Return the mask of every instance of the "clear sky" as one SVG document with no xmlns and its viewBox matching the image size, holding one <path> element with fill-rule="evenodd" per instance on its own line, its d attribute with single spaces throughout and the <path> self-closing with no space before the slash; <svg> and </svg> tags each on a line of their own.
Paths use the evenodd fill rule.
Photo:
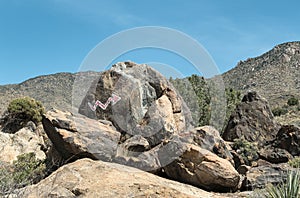
<svg viewBox="0 0 300 198">
<path fill-rule="evenodd" d="M 204 46 L 214 60 L 222 73 L 236 66 L 238 61 L 257 56 L 271 49 L 276 45 L 284 42 L 300 40 L 300 14 L 299 10 L 300 4 L 297 0 L 280 1 L 274 0 L 153 0 L 148 1 L 144 0 L 56 0 L 0 0 L 0 84 L 18 83 L 35 76 L 60 72 L 76 72 L 85 57 L 96 45 L 107 37 L 126 29 L 142 26 L 163 26 L 179 30 L 191 36 Z M 176 59 L 167 53 L 154 52 L 150 50 L 133 52 L 123 57 L 138 62 L 161 62 L 165 64 L 175 64 Z M 185 65 L 184 61 L 178 62 Z"/>
</svg>

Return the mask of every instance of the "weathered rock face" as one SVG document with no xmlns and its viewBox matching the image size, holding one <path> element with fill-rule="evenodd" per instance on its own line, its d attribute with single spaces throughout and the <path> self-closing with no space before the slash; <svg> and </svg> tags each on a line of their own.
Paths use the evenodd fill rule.
<svg viewBox="0 0 300 198">
<path fill-rule="evenodd" d="M 256 92 L 250 92 L 244 96 L 241 103 L 237 107 L 235 111 L 231 116 L 229 120 L 228 124 L 223 134 L 223 139 L 229 141 L 233 141 L 234 139 L 244 137 L 247 141 L 254 142 L 254 141 L 259 143 L 259 146 L 263 144 L 267 141 L 270 141 L 274 139 L 279 128 L 277 124 L 273 120 L 273 116 L 267 101 L 259 96 Z"/>
<path fill-rule="evenodd" d="M 243 182 L 242 189 L 240 190 L 253 190 L 257 188 L 264 188 L 268 184 L 278 185 L 284 181 L 287 175 L 287 170 L 289 169 L 288 165 L 284 164 L 274 164 L 266 163 L 266 164 L 255 167 L 250 168 L 250 169 L 246 174 L 245 180 Z"/>
<path fill-rule="evenodd" d="M 39 129 L 33 130 L 27 127 L 25 127 L 20 130 L 14 134 L 12 134 L 4 133 L 0 132 L 0 161 L 8 163 L 12 163 L 15 160 L 17 160 L 17 156 L 26 153 L 31 153 L 31 152 L 35 153 L 37 158 L 41 160 L 45 160 L 46 156 L 43 150 L 44 144 L 43 138 L 38 134 L 37 133 Z"/>
<path fill-rule="evenodd" d="M 220 157 L 232 162 L 233 164 L 233 157 L 230 152 L 231 148 L 230 147 L 221 137 L 218 131 L 214 127 L 210 126 L 201 126 L 203 127 L 198 127 L 189 131 L 189 134 L 192 139 L 193 140 L 189 142 L 196 145 L 197 145 L 202 148 L 212 152 L 216 154 Z"/>
<path fill-rule="evenodd" d="M 123 142 L 119 141 L 121 137 L 121 133 L 115 130 L 112 126 L 103 124 L 99 121 L 80 116 L 75 116 L 69 113 L 55 110 L 49 112 L 44 116 L 43 123 L 46 132 L 56 149 L 66 160 L 84 158 L 99 159 L 103 161 L 110 161 L 129 166 L 153 173 L 157 173 L 163 168 L 172 179 L 182 181 L 211 190 L 216 190 L 227 191 L 236 189 L 239 180 L 239 176 L 228 160 L 221 158 L 207 150 L 200 148 L 197 144 L 213 151 L 219 148 L 226 157 L 227 148 L 225 145 L 217 147 L 222 142 L 222 138 L 218 139 L 218 133 L 214 128 L 208 127 L 204 127 L 189 131 L 187 134 L 173 135 L 156 146 L 152 148 L 146 138 L 140 135 L 135 135 Z M 179 166 L 182 162 L 186 167 L 190 168 L 192 173 L 196 169 L 192 176 L 184 173 L 185 169 Z M 182 171 L 180 176 L 171 174 Z M 192 168 L 190 163 L 195 164 Z"/>
<path fill-rule="evenodd" d="M 170 83 L 159 73 L 150 67 L 144 64 L 140 65 L 130 62 L 114 64 L 111 69 L 101 74 L 98 81 L 97 79 L 90 88 L 79 109 L 79 113 L 92 118 L 107 120 L 111 121 L 118 131 L 122 131 L 124 136 L 123 141 L 135 135 L 141 135 L 147 140 L 151 149 L 173 134 L 178 134 L 187 130 L 192 126 L 192 119 L 191 114 L 186 105 L 171 83 Z M 109 104 L 112 100 L 112 105 L 98 107 L 94 113 L 90 105 L 94 105 L 97 100 Z M 113 101 L 116 97 L 121 99 L 117 102 Z"/>
<path fill-rule="evenodd" d="M 195 197 L 208 198 L 216 198 L 227 197 L 225 196 L 219 196 L 188 185 L 172 181 L 144 172 L 137 169 L 121 165 L 99 161 L 93 161 L 89 159 L 82 159 L 70 164 L 63 166 L 48 177 L 36 185 L 30 186 L 18 192 L 18 194 L 25 198 L 54 197 L 69 198 L 74 197 L 114 197 L 118 198 L 129 197 L 177 197 L 190 198 Z"/>
<path fill-rule="evenodd" d="M 197 186 L 208 190 L 215 191 L 233 191 L 237 190 L 240 178 L 238 173 L 230 163 L 230 162 L 206 150 L 194 145 L 188 144 L 186 150 L 180 158 L 176 160 L 164 168 L 165 172 L 170 178 Z"/>
<path fill-rule="evenodd" d="M 295 156 L 299 156 L 300 154 L 300 128 L 297 127 L 293 125 L 285 125 L 287 126 L 282 126 L 280 130 L 278 132 L 276 136 L 276 140 L 274 142 L 275 145 L 280 148 L 287 150 L 291 155 Z"/>
<path fill-rule="evenodd" d="M 263 159 L 269 162 L 278 164 L 279 163 L 283 163 L 287 162 L 291 159 L 293 158 L 291 154 L 287 151 L 283 149 L 273 147 L 273 146 L 270 145 L 263 148 L 258 152 L 261 159 Z"/>
<path fill-rule="evenodd" d="M 112 157 L 115 155 L 117 148 L 118 142 L 120 139 L 120 133 L 116 131 L 113 127 L 107 124 L 104 124 L 99 121 L 87 118 L 83 116 L 74 116 L 70 113 L 56 110 L 52 110 L 47 113 L 42 120 L 45 131 L 56 149 L 61 155 L 65 160 L 71 160 L 86 157 L 93 159 L 97 159 L 107 161 L 112 161 Z"/>
</svg>

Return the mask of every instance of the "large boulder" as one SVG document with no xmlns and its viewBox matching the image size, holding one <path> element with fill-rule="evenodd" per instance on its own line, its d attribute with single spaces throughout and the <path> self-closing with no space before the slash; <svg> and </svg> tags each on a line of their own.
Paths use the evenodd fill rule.
<svg viewBox="0 0 300 198">
<path fill-rule="evenodd" d="M 113 197 L 117 198 L 130 197 L 154 197 L 152 198 L 167 197 L 200 198 L 215 198 L 228 197 L 210 193 L 194 187 L 159 177 L 137 169 L 117 164 L 98 161 L 93 161 L 89 159 L 82 159 L 64 166 L 60 168 L 48 177 L 35 185 L 29 186 L 15 193 L 24 198 L 55 197 L 67 198 L 78 197 Z"/>
<path fill-rule="evenodd" d="M 274 145 L 280 148 L 287 150 L 291 155 L 295 156 L 299 156 L 300 154 L 300 128 L 296 126 L 292 125 L 286 125 L 281 127 L 276 136 L 276 140 L 274 141 Z"/>
<path fill-rule="evenodd" d="M 201 126 L 203 127 L 198 127 L 190 130 L 185 134 L 189 136 L 189 138 L 192 138 L 192 141 L 189 142 L 192 144 L 197 145 L 202 148 L 210 151 L 214 153 L 220 157 L 226 159 L 232 163 L 234 163 L 233 161 L 233 157 L 230 152 L 231 151 L 231 147 L 222 139 L 218 130 L 211 126 Z"/>
<path fill-rule="evenodd" d="M 228 141 L 232 141 L 238 138 L 244 138 L 250 142 L 258 142 L 259 147 L 267 142 L 274 140 L 278 130 L 279 126 L 275 123 L 273 119 L 273 115 L 271 111 L 267 101 L 263 98 L 259 96 L 256 92 L 248 92 L 243 98 L 241 104 L 237 105 L 236 109 L 232 114 L 222 136 L 224 140 Z"/>
<path fill-rule="evenodd" d="M 263 148 L 262 147 L 258 153 L 261 159 L 265 160 L 269 162 L 278 164 L 279 163 L 283 163 L 287 162 L 294 157 L 287 151 L 283 149 L 274 147 L 272 145 L 268 145 Z"/>
<path fill-rule="evenodd" d="M 83 116 L 77 115 L 75 116 L 68 112 L 64 112 L 57 110 L 51 110 L 44 116 L 42 122 L 46 133 L 49 138 L 52 142 L 55 148 L 65 160 L 75 160 L 81 158 L 87 157 L 93 159 L 108 161 L 112 161 L 112 159 L 116 153 L 118 144 L 121 134 L 117 131 L 107 122 L 102 123 L 101 121 L 94 120 Z"/>
<path fill-rule="evenodd" d="M 210 126 L 201 127 L 188 131 L 179 135 L 173 134 L 168 139 L 162 140 L 159 144 L 152 148 L 148 140 L 141 135 L 135 135 L 127 139 L 123 142 L 121 137 L 121 133 L 116 130 L 109 121 L 91 119 L 80 115 L 73 115 L 68 112 L 64 112 L 57 110 L 51 110 L 43 117 L 43 125 L 46 132 L 53 144 L 55 148 L 65 160 L 75 160 L 81 158 L 86 158 L 97 159 L 105 161 L 114 162 L 141 169 L 142 170 L 157 173 L 161 169 L 180 157 L 185 151 L 186 147 L 186 143 L 197 145 L 217 154 L 228 160 L 232 160 L 229 149 L 220 136 L 217 130 Z"/>
<path fill-rule="evenodd" d="M 92 84 L 81 104 L 79 109 L 79 113 L 95 119 L 101 119 L 111 121 L 118 131 L 122 132 L 122 141 L 126 141 L 129 138 L 135 135 L 141 135 L 147 140 L 151 148 L 153 148 L 172 135 L 187 131 L 192 125 L 193 121 L 189 110 L 181 97 L 170 82 L 158 72 L 145 64 L 138 64 L 131 62 L 122 62 L 113 65 L 111 69 L 102 73 Z"/>
<path fill-rule="evenodd" d="M 129 139 L 124 143 L 119 144 L 117 153 L 114 159 L 114 162 L 141 169 L 142 170 L 154 173 L 158 173 L 164 167 L 176 160 L 180 156 L 184 153 L 186 148 L 185 145 L 186 140 L 180 136 L 174 135 L 166 140 L 165 140 L 160 144 L 153 148 L 148 150 L 144 150 L 147 142 L 143 139 L 139 142 L 135 142 L 133 141 L 139 138 L 135 137 Z M 131 146 L 133 146 L 131 150 Z"/>
<path fill-rule="evenodd" d="M 231 164 L 230 162 L 222 158 L 221 158 L 207 150 L 191 144 L 187 144 L 185 152 L 176 160 L 164 168 L 167 176 L 178 181 L 191 184 L 211 191 L 228 192 L 237 190 L 240 178 L 238 173 Z"/>
<path fill-rule="evenodd" d="M 39 126 L 38 128 L 34 127 L 33 129 L 30 126 L 23 128 L 15 133 L 16 134 L 11 134 L 0 132 L 0 161 L 2 162 L 11 163 L 15 160 L 17 160 L 17 156 L 22 155 L 20 154 L 30 153 L 32 152 L 36 154 L 37 159 L 43 160 L 47 157 L 46 156 L 43 150 L 45 147 L 44 141 L 42 137 L 39 133 L 40 130 L 42 130 Z"/>
<path fill-rule="evenodd" d="M 264 188 L 269 184 L 277 185 L 282 183 L 286 179 L 287 175 L 287 173 L 290 168 L 287 164 L 273 164 L 265 162 L 256 167 L 251 167 L 249 171 L 246 174 L 246 176 L 243 182 L 241 190 L 253 190 L 259 188 Z"/>
</svg>

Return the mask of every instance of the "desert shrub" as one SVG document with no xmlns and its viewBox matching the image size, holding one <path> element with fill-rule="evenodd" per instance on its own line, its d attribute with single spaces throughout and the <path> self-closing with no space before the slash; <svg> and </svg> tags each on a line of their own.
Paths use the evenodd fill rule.
<svg viewBox="0 0 300 198">
<path fill-rule="evenodd" d="M 240 105 L 241 99 L 241 92 L 237 90 L 235 90 L 231 88 L 227 88 L 225 89 L 227 105 L 226 110 L 226 116 L 224 125 L 222 129 L 222 134 L 225 129 L 231 115 L 234 111 L 236 108 L 239 103 Z"/>
<path fill-rule="evenodd" d="M 289 161 L 288 163 L 291 167 L 296 168 L 300 168 L 300 157 L 296 157 L 290 160 Z"/>
<path fill-rule="evenodd" d="M 177 79 L 179 78 L 174 79 L 170 78 L 170 81 L 178 91 L 183 98 L 187 105 L 191 111 L 196 126 L 202 126 L 212 124 L 210 123 L 211 115 L 211 104 L 218 104 L 219 98 L 214 97 L 214 90 L 215 85 L 210 81 L 200 76 L 196 75 L 191 75 L 190 77 L 182 79 Z M 221 123 L 214 127 L 221 131 L 221 130 L 226 127 L 222 125 L 226 125 L 232 112 L 233 112 L 237 105 L 241 100 L 241 93 L 238 91 L 231 88 L 225 89 L 225 95 L 227 103 L 226 114 L 225 123 Z M 223 118 L 215 118 L 215 120 L 223 120 Z"/>
<path fill-rule="evenodd" d="M 292 97 L 288 99 L 287 104 L 290 106 L 294 106 L 299 104 L 299 100 L 297 99 L 298 98 Z"/>
<path fill-rule="evenodd" d="M 36 157 L 35 153 L 28 153 L 20 155 L 19 155 L 12 165 L 1 166 L 0 173 L 0 195 L 7 195 L 11 193 L 15 190 L 19 188 L 39 182 L 40 180 L 44 178 L 46 170 L 46 167 L 44 162 L 40 160 L 36 159 Z"/>
<path fill-rule="evenodd" d="M 233 148 L 243 159 L 246 165 L 251 165 L 251 162 L 256 161 L 259 157 L 258 152 L 258 148 L 256 143 L 250 142 L 249 142 L 243 138 L 239 138 L 234 140 Z"/>
<path fill-rule="evenodd" d="M 191 76 L 187 78 L 179 79 L 178 78 L 174 79 L 170 78 L 170 81 L 174 86 L 179 93 L 183 98 L 190 110 L 191 110 L 192 116 L 196 126 L 200 126 L 207 125 L 209 124 L 210 116 L 210 100 L 209 89 L 206 81 L 203 77 L 195 75 Z"/>
<path fill-rule="evenodd" d="M 300 197 L 299 192 L 300 194 L 300 176 L 299 171 L 290 171 L 287 176 L 287 178 L 286 182 L 276 186 L 272 185 L 266 188 L 267 192 L 265 195 L 266 198 L 298 198 Z"/>
<path fill-rule="evenodd" d="M 36 124 L 40 123 L 42 119 L 42 115 L 45 111 L 43 106 L 40 102 L 33 99 L 29 97 L 23 97 L 25 98 L 20 98 L 12 100 L 9 104 L 6 112 L 4 117 L 2 121 L 3 129 L 4 132 L 13 133 L 24 127 L 29 121 L 33 121 Z"/>
<path fill-rule="evenodd" d="M 13 166 L 14 171 L 13 174 L 13 179 L 16 184 L 23 186 L 23 185 L 27 185 L 38 182 L 39 181 L 44 177 L 44 174 L 46 167 L 44 162 L 40 160 L 36 159 L 36 157 L 35 153 L 26 153 L 28 154 L 23 154 L 19 156 L 18 156 L 16 161 L 14 161 Z"/>
<path fill-rule="evenodd" d="M 36 124 L 38 124 L 42 119 L 42 115 L 44 112 L 44 108 L 40 102 L 33 99 L 29 97 L 25 97 L 23 98 L 19 98 L 12 101 L 10 103 L 7 110 L 8 114 L 9 114 L 14 118 L 21 119 L 27 121 L 32 121 Z"/>
<path fill-rule="evenodd" d="M 288 109 L 284 107 L 280 108 L 281 107 L 277 107 L 273 109 L 272 112 L 274 116 L 280 116 L 284 115 L 288 113 Z"/>
</svg>

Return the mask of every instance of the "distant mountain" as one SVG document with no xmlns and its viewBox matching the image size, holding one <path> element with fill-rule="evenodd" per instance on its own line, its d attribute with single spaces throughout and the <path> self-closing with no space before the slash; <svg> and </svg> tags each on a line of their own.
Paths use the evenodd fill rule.
<svg viewBox="0 0 300 198">
<path fill-rule="evenodd" d="M 300 42 L 288 42 L 277 46 L 260 56 L 255 58 L 250 58 L 244 61 L 240 61 L 235 68 L 223 74 L 222 76 L 227 87 L 239 90 L 243 93 L 249 90 L 253 90 L 258 92 L 262 96 L 268 100 L 272 109 L 286 106 L 288 99 L 294 96 L 300 100 Z M 77 74 L 65 73 L 60 73 L 51 75 L 41 76 L 31 79 L 19 84 L 0 86 L 0 116 L 5 110 L 9 102 L 14 98 L 25 96 L 30 96 L 42 102 L 47 109 L 54 108 L 65 110 L 71 110 L 72 105 L 72 90 L 75 83 L 76 87 L 76 96 L 74 100 L 78 106 L 89 88 L 88 84 L 100 74 L 96 72 L 82 72 Z M 286 123 L 296 119 L 296 123 L 300 123 L 300 112 L 298 110 L 288 114 L 279 122 Z"/>
<path fill-rule="evenodd" d="M 29 96 L 33 98 L 42 102 L 44 106 L 48 109 L 52 108 L 56 108 L 64 110 L 71 110 L 72 102 L 72 91 L 75 80 L 77 86 L 82 86 L 81 90 L 83 91 L 88 90 L 89 87 L 84 87 L 86 83 L 92 80 L 100 74 L 96 72 L 82 72 L 74 74 L 70 73 L 59 73 L 50 75 L 40 76 L 28 80 L 19 84 L 16 84 L 0 86 L 0 115 L 5 111 L 9 103 L 12 99 L 24 96 Z"/>
<path fill-rule="evenodd" d="M 223 78 L 227 87 L 231 87 L 243 91 L 254 90 L 267 99 L 273 108 L 277 106 L 281 106 L 285 104 L 290 97 L 294 96 L 300 98 L 300 42 L 290 42 L 282 44 L 275 47 L 271 50 L 256 58 L 250 58 L 245 61 L 240 61 L 235 68 L 223 74 Z"/>
</svg>

